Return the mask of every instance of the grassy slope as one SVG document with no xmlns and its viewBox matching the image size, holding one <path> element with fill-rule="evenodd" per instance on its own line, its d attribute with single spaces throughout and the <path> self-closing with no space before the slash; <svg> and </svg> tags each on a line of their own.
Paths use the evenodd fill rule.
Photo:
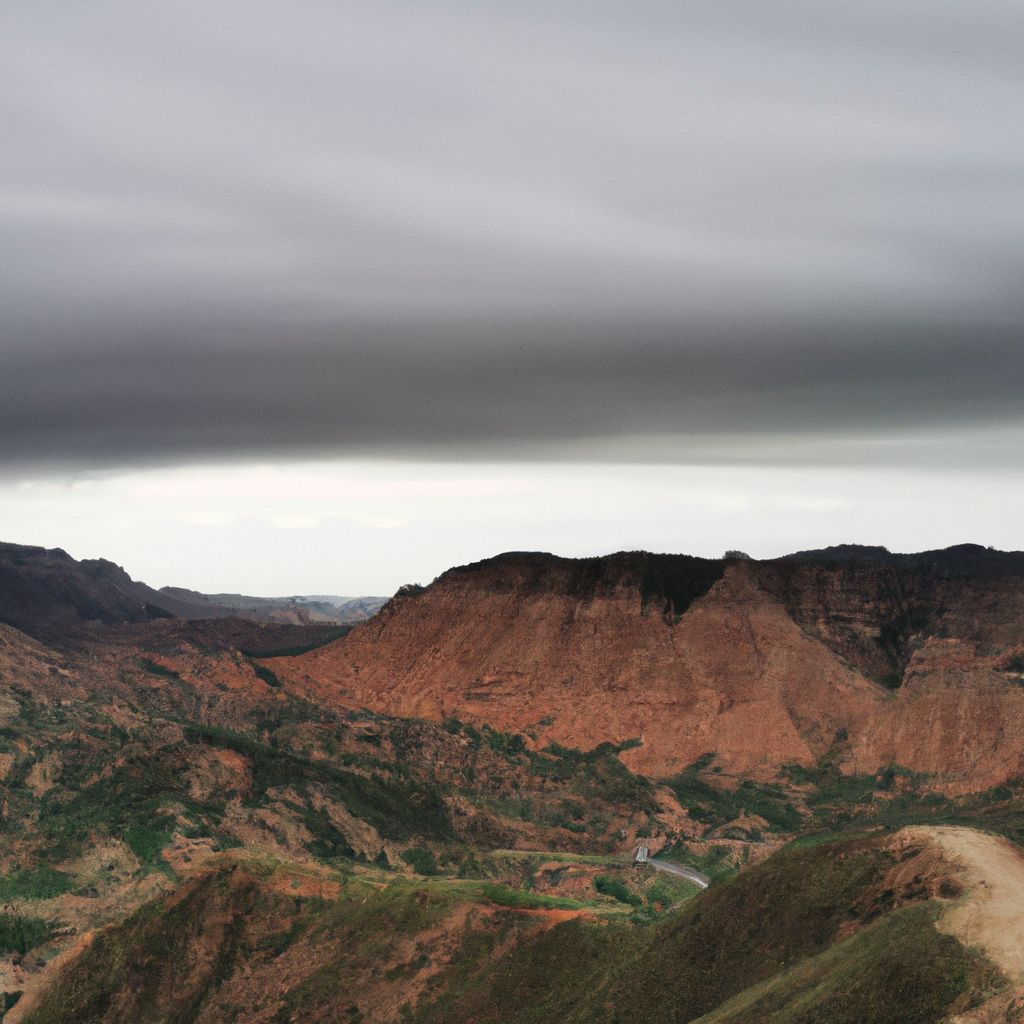
<svg viewBox="0 0 1024 1024">
<path fill-rule="evenodd" d="M 983 991 L 997 979 L 993 972 L 952 938 L 937 932 L 934 925 L 935 910 L 926 904 L 897 910 L 850 938 L 747 990 L 699 1020 L 701 1024 L 864 1024 L 924 1024 L 943 1018 L 950 1007 L 971 990 Z"/>
<path fill-rule="evenodd" d="M 691 1020 L 750 985 L 772 976 L 793 960 L 825 950 L 841 924 L 858 915 L 858 901 L 888 865 L 888 855 L 869 843 L 784 852 L 695 900 L 665 923 L 650 929 L 598 929 L 573 921 L 513 951 L 506 959 L 485 967 L 472 984 L 455 985 L 419 1018 L 433 1022 L 458 1019 L 545 1024 L 549 1021 L 613 1021 L 617 1014 L 638 1015 L 651 1022 Z M 506 1017 L 507 1006 L 527 1003 L 516 1018 Z"/>
<path fill-rule="evenodd" d="M 493 1024 L 603 1024 L 638 1018 L 654 1024 L 690 1021 L 707 1014 L 707 1022 L 798 1024 L 853 1021 L 937 1021 L 950 1006 L 992 983 L 993 975 L 953 939 L 934 931 L 932 905 L 917 903 L 878 916 L 880 883 L 893 860 L 875 841 L 863 840 L 788 850 L 710 890 L 658 924 L 641 927 L 612 919 L 604 925 L 577 918 L 555 925 L 519 908 L 495 905 L 480 882 L 395 881 L 381 889 L 367 877 L 348 876 L 337 900 L 301 897 L 279 883 L 271 886 L 247 860 L 185 884 L 176 896 L 142 909 L 121 925 L 100 933 L 81 958 L 59 977 L 26 1024 L 111 1024 L 123 1021 L 260 1020 L 413 1020 L 423 1024 L 459 1021 Z"/>
<path fill-rule="evenodd" d="M 255 885 L 247 879 L 215 874 L 185 892 L 173 906 L 155 902 L 147 905 L 121 925 L 97 934 L 85 954 L 64 971 L 28 1018 L 35 1022 L 74 1021 L 83 1024 L 105 1021 L 164 1021 L 168 1024 L 181 1024 L 193 1020 L 209 990 L 218 984 L 236 956 L 240 940 L 247 938 L 245 915 L 257 929 L 262 921 L 268 924 L 277 908 L 259 899 Z M 219 934 L 209 935 L 203 924 L 220 919 Z"/>
<path fill-rule="evenodd" d="M 842 842 L 786 851 L 696 900 L 672 920 L 644 932 L 589 927 L 578 922 L 567 923 L 514 950 L 502 960 L 464 978 L 416 1016 L 423 1023 L 459 1019 L 508 1024 L 611 1023 L 639 1018 L 656 1024 L 700 1019 L 708 1024 L 840 1024 L 867 1021 L 913 1023 L 940 1020 L 952 1005 L 964 1006 L 1001 982 L 996 972 L 932 925 L 937 909 L 926 903 L 894 910 L 841 941 L 835 942 L 840 926 L 868 918 L 881 906 L 874 890 L 889 858 L 873 842 Z"/>
</svg>

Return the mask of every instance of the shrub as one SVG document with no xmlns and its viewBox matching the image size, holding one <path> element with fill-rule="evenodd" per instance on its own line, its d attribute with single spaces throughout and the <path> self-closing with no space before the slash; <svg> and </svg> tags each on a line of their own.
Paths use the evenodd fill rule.
<svg viewBox="0 0 1024 1024">
<path fill-rule="evenodd" d="M 171 841 L 171 834 L 149 826 L 140 825 L 131 827 L 125 830 L 123 839 L 141 863 L 152 864 L 157 860 L 161 852 Z"/>
<path fill-rule="evenodd" d="M 269 686 L 273 688 L 280 688 L 281 682 L 274 672 L 264 666 L 254 662 L 252 665 L 255 675 L 261 680 Z"/>
<path fill-rule="evenodd" d="M 435 857 L 429 849 L 414 847 L 402 852 L 401 859 L 408 864 L 419 874 L 427 876 L 432 875 L 437 875 L 439 871 Z"/>
<path fill-rule="evenodd" d="M 598 875 L 594 882 L 596 890 L 603 895 L 609 896 L 623 903 L 633 906 L 640 906 L 643 902 L 640 897 L 630 892 L 621 880 L 609 876 Z"/>
<path fill-rule="evenodd" d="M 43 943 L 53 936 L 55 929 L 50 923 L 40 919 L 12 914 L 0 914 L 0 952 L 23 954 Z"/>
<path fill-rule="evenodd" d="M 160 664 L 148 658 L 142 658 L 140 661 L 141 666 L 147 673 L 174 680 L 181 680 L 180 674 L 176 671 Z"/>
</svg>

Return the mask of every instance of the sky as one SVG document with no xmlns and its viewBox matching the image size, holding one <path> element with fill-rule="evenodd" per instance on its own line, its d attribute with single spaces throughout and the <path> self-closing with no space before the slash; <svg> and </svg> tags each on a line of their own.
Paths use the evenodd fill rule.
<svg viewBox="0 0 1024 1024">
<path fill-rule="evenodd" d="M 382 593 L 505 549 L 541 549 L 581 556 L 632 547 L 713 555 L 737 547 L 759 556 L 853 540 L 909 551 L 969 540 L 1006 548 L 1024 547 L 1024 131 L 1024 7 L 1015 2 L 604 2 L 172 2 L 74 4 L 37 0 L 0 7 L 0 539 L 113 558 L 146 582 L 255 593 Z"/>
</svg>

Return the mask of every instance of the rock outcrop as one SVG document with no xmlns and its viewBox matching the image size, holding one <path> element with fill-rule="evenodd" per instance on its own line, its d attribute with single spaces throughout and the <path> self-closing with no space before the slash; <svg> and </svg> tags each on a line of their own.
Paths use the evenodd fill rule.
<svg viewBox="0 0 1024 1024">
<path fill-rule="evenodd" d="M 556 743 L 584 748 L 603 742 L 641 741 L 621 755 L 632 769 L 654 776 L 668 775 L 711 751 L 731 773 L 769 777 L 787 763 L 810 765 L 827 752 L 837 753 L 849 770 L 873 771 L 890 763 L 937 774 L 950 791 L 980 790 L 1024 771 L 1024 690 L 1016 667 L 1024 646 L 1024 557 L 965 547 L 905 557 L 856 548 L 770 562 L 708 560 L 630 553 L 580 561 L 535 554 L 512 554 L 448 571 L 426 589 L 409 588 L 347 637 L 297 658 L 273 660 L 279 676 L 329 702 L 393 714 L 437 719 L 449 716 L 529 735 L 539 744 Z"/>
</svg>

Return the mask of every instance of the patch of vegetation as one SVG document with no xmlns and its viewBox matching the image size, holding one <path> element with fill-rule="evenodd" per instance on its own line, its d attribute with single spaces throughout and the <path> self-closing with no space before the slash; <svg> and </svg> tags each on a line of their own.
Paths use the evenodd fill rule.
<svg viewBox="0 0 1024 1024">
<path fill-rule="evenodd" d="M 816 811 L 818 817 L 833 817 L 844 814 L 850 816 L 858 806 L 870 803 L 878 784 L 874 775 L 846 775 L 841 772 L 834 758 L 825 756 L 813 768 L 788 764 L 782 768 L 789 781 L 797 785 L 808 785 L 814 788 L 806 796 L 807 805 Z"/>
<path fill-rule="evenodd" d="M 479 933 L 465 943 L 429 996 L 421 1001 L 412 1017 L 416 1024 L 450 1024 L 454 1021 L 473 1021 L 479 1024 L 559 1024 L 563 1022 L 607 1024 L 613 1019 L 625 1021 L 625 1016 L 613 1018 L 608 1009 L 595 1010 L 587 994 L 605 988 L 610 971 L 615 971 L 613 949 L 630 966 L 637 947 L 637 928 L 613 924 L 601 928 L 572 921 L 542 931 L 498 958 L 494 956 L 495 937 Z"/>
<path fill-rule="evenodd" d="M 701 775 L 709 766 L 715 755 L 706 754 L 674 777 L 663 780 L 693 819 L 712 827 L 722 825 L 735 819 L 742 813 L 759 816 L 765 820 L 774 832 L 791 833 L 800 829 L 804 819 L 781 786 L 744 780 L 733 790 L 718 788 L 708 783 Z"/>
<path fill-rule="evenodd" d="M 178 672 L 148 658 L 144 657 L 140 659 L 140 665 L 147 673 L 161 677 L 177 681 L 181 681 L 181 677 Z"/>
<path fill-rule="evenodd" d="M 0 953 L 14 953 L 23 954 L 49 940 L 56 932 L 55 927 L 49 922 L 36 918 L 7 913 L 2 913 L 0 917 Z"/>
<path fill-rule="evenodd" d="M 783 770 L 789 781 L 796 785 L 811 787 L 804 797 L 820 827 L 833 830 L 854 826 L 883 825 L 889 827 L 953 819 L 961 809 L 976 802 L 977 797 L 969 797 L 958 804 L 942 794 L 929 789 L 930 777 L 896 765 L 890 765 L 873 774 L 843 774 L 840 770 L 834 752 L 830 752 L 812 768 L 792 765 L 785 766 Z"/>
<path fill-rule="evenodd" d="M 309 806 L 298 806 L 290 804 L 298 813 L 303 823 L 313 836 L 312 841 L 306 844 L 311 853 L 325 861 L 332 861 L 337 858 L 352 859 L 356 857 L 356 852 L 348 843 L 325 811 Z"/>
<path fill-rule="evenodd" d="M 69 875 L 47 866 L 40 866 L 29 870 L 18 871 L 11 874 L 0 876 L 0 902 L 8 903 L 18 900 L 41 900 L 50 899 L 70 891 L 75 887 Z"/>
<path fill-rule="evenodd" d="M 848 831 L 844 832 L 823 831 L 805 833 L 790 841 L 787 845 L 787 849 L 795 849 L 825 845 L 843 841 L 849 841 L 868 837 L 869 833 Z"/>
<path fill-rule="evenodd" d="M 1024 674 L 1024 652 L 1014 654 L 1006 658 L 999 667 L 999 671 Z"/>
<path fill-rule="evenodd" d="M 341 996 L 352 1006 L 358 983 L 372 971 L 382 973 L 379 965 L 391 963 L 398 967 L 391 980 L 396 981 L 406 977 L 420 959 L 422 949 L 410 960 L 407 952 L 397 953 L 420 933 L 435 926 L 451 908 L 454 896 L 400 880 L 381 891 L 361 890 L 357 898 L 343 899 L 328 907 L 316 919 L 311 932 L 312 940 L 321 935 L 335 951 L 306 977 L 287 992 L 280 1020 L 338 1019 L 335 1012 L 323 1012 Z M 339 946 L 335 941 L 340 935 L 344 940 Z M 349 1019 L 358 1019 L 348 1009 Z"/>
<path fill-rule="evenodd" d="M 170 832 L 174 825 L 174 815 L 168 812 L 168 804 L 178 803 L 182 807 L 192 807 L 183 760 L 176 751 L 166 749 L 144 750 L 129 754 L 114 768 L 105 772 L 95 771 L 107 756 L 105 748 L 66 752 L 61 784 L 43 798 L 40 809 L 40 827 L 49 839 L 51 856 L 57 858 L 76 854 L 83 842 L 96 833 L 122 838 L 133 829 L 155 829 L 160 832 Z"/>
<path fill-rule="evenodd" d="M 939 933 L 932 924 L 937 912 L 926 904 L 895 911 L 845 941 L 781 973 L 768 982 L 745 991 L 703 1019 L 701 1024 L 864 1024 L 927 1024 L 945 1017 L 954 1001 L 965 992 L 982 993 L 998 984 L 996 972 L 968 952 L 952 937 Z"/>
<path fill-rule="evenodd" d="M 532 773 L 541 778 L 568 784 L 575 793 L 588 799 L 602 799 L 614 804 L 625 805 L 640 812 L 657 813 L 658 807 L 653 787 L 647 779 L 633 774 L 618 758 L 619 749 L 627 749 L 605 742 L 586 752 L 551 743 L 540 752 L 527 751 Z"/>
<path fill-rule="evenodd" d="M 716 881 L 721 881 L 736 874 L 737 868 L 730 859 L 733 852 L 729 846 L 718 844 L 709 846 L 707 852 L 697 853 L 684 842 L 676 841 L 663 848 L 658 854 L 659 859 L 669 860 L 697 870 Z"/>
<path fill-rule="evenodd" d="M 269 686 L 273 688 L 280 688 L 282 684 L 280 680 L 275 673 L 268 668 L 256 662 L 252 662 L 252 667 L 255 675 L 261 680 Z"/>
<path fill-rule="evenodd" d="M 463 858 L 459 864 L 456 876 L 460 879 L 481 879 L 489 877 L 488 873 L 483 863 L 472 852 L 468 852 Z"/>
<path fill-rule="evenodd" d="M 643 899 L 630 891 L 620 879 L 605 875 L 597 875 L 594 880 L 594 885 L 597 892 L 611 897 L 621 902 L 635 907 L 643 904 Z"/>
<path fill-rule="evenodd" d="M 123 837 L 125 842 L 140 861 L 145 864 L 152 864 L 156 862 L 164 848 L 170 844 L 172 837 L 170 832 L 144 825 L 136 825 L 126 829 Z"/>
<path fill-rule="evenodd" d="M 936 820 L 969 826 L 1002 835 L 1019 845 L 1024 845 L 1024 779 L 1018 778 L 980 793 L 965 797 L 952 806 L 947 805 Z"/>
<path fill-rule="evenodd" d="M 430 959 L 425 953 L 421 953 L 410 961 L 398 964 L 386 971 L 384 976 L 390 983 L 400 979 L 410 977 L 415 975 L 430 963 Z"/>
<path fill-rule="evenodd" d="M 659 906 L 663 909 L 667 909 L 674 904 L 679 903 L 700 891 L 696 886 L 691 883 L 673 876 L 658 876 L 645 893 L 645 899 L 649 907 Z"/>
<path fill-rule="evenodd" d="M 372 825 L 385 838 L 401 841 L 420 836 L 439 840 L 451 838 L 452 832 L 448 811 L 439 791 L 435 787 L 388 779 L 377 773 L 367 776 L 344 770 L 324 761 L 313 761 L 242 735 L 218 728 L 189 724 L 184 727 L 189 740 L 232 749 L 248 758 L 252 766 L 254 785 L 253 801 L 262 799 L 268 790 L 317 784 L 323 788 L 325 794 L 343 805 L 354 815 Z"/>
<path fill-rule="evenodd" d="M 430 876 L 439 874 L 439 869 L 434 855 L 428 848 L 414 847 L 402 852 L 400 856 L 403 861 L 408 864 L 420 875 Z"/>
<path fill-rule="evenodd" d="M 581 909 L 585 904 L 575 900 L 550 896 L 523 889 L 516 889 L 500 884 L 485 884 L 482 889 L 483 896 L 490 901 L 501 906 L 518 909 L 565 909 L 572 910 Z"/>
<path fill-rule="evenodd" d="M 352 629 L 352 625 L 345 625 L 329 631 L 308 642 L 264 650 L 239 648 L 240 652 L 247 657 L 264 659 L 280 657 L 295 657 L 313 651 L 347 635 Z"/>
<path fill-rule="evenodd" d="M 526 749 L 525 739 L 520 733 L 512 734 L 495 730 L 485 725 L 482 732 L 484 738 L 488 745 L 493 750 L 504 755 L 511 757 L 524 753 Z"/>
</svg>

